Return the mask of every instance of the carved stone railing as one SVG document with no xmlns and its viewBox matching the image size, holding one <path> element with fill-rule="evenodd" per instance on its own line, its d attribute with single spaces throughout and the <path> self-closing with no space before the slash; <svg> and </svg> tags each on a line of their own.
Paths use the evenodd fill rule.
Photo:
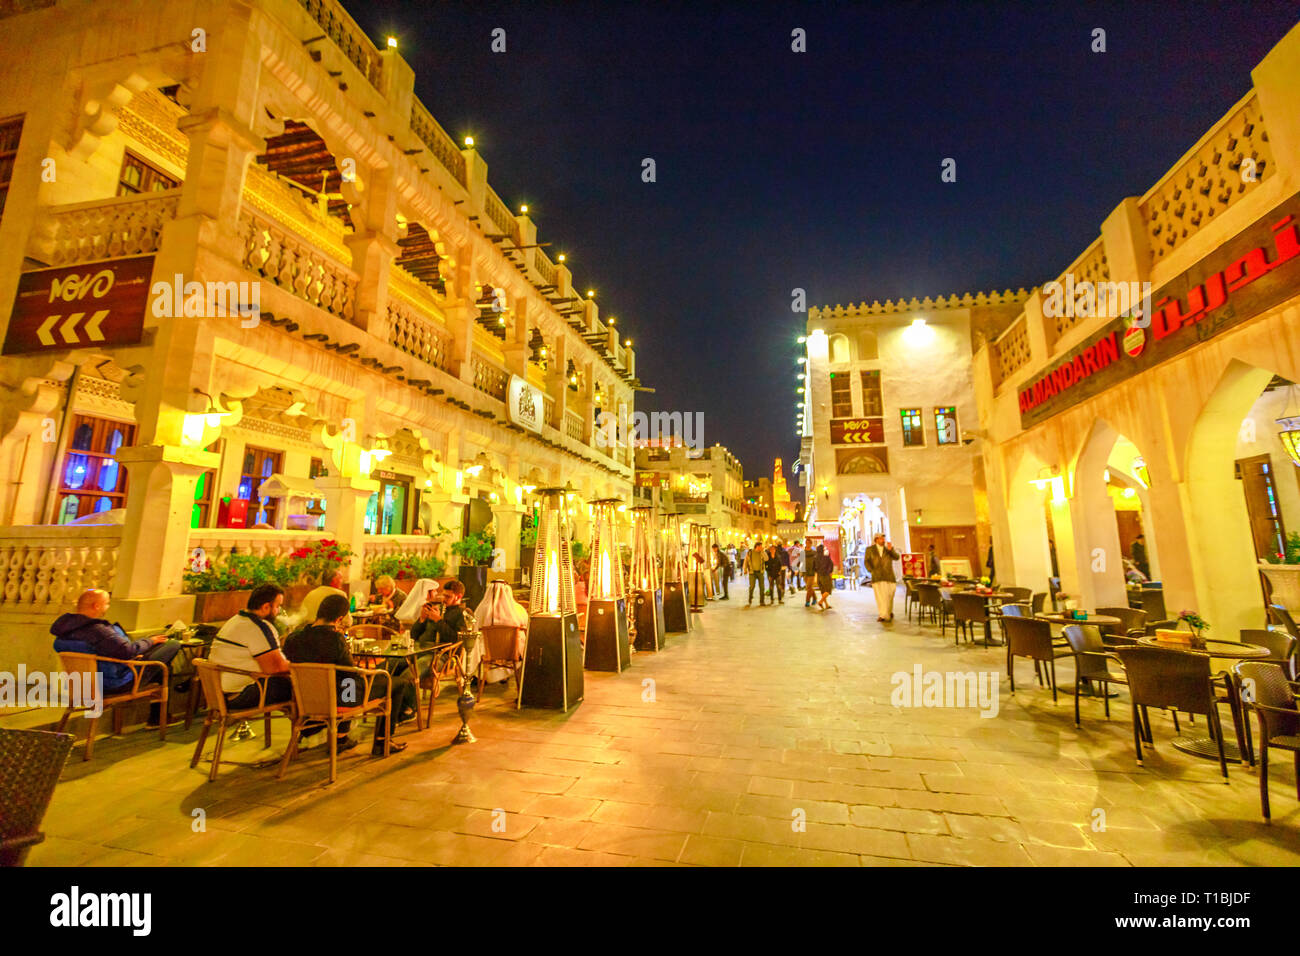
<svg viewBox="0 0 1300 956">
<path fill-rule="evenodd" d="M 1097 283 L 1109 281 L 1110 273 L 1104 245 L 1099 236 L 1056 280 L 1064 286 L 1068 285 L 1065 279 L 1067 275 L 1073 276 L 1073 285 L 1077 288 L 1081 282 L 1091 283 L 1095 289 Z M 1080 322 L 1084 318 L 1077 313 L 1081 310 L 1061 308 L 1062 315 L 1047 317 L 1050 327 L 1054 332 L 1053 341 Z"/>
<path fill-rule="evenodd" d="M 349 268 L 302 239 L 291 231 L 246 208 L 240 214 L 240 233 L 243 239 L 243 266 L 303 300 L 350 322 L 354 319 L 358 279 Z"/>
<path fill-rule="evenodd" d="M 179 198 L 179 189 L 159 194 L 136 195 L 47 208 L 33 232 L 31 246 L 32 257 L 53 266 L 65 266 L 94 261 L 148 255 L 157 251 L 164 226 L 174 218 Z"/>
<path fill-rule="evenodd" d="M 247 171 L 243 198 L 249 206 L 266 220 L 273 222 L 296 234 L 341 263 L 351 262 L 351 254 L 346 241 L 351 232 L 342 220 L 321 211 L 320 207 L 299 190 L 258 163 L 250 163 Z"/>
<path fill-rule="evenodd" d="M 465 158 L 451 138 L 418 99 L 414 99 L 412 104 L 411 121 L 411 129 L 426 145 L 437 160 L 462 186 L 467 186 L 467 175 Z"/>
<path fill-rule="evenodd" d="M 557 413 L 557 403 L 554 397 L 548 395 L 544 395 L 544 423 L 558 430 L 559 424 Z"/>
<path fill-rule="evenodd" d="M 388 300 L 389 332 L 390 344 L 440 370 L 451 373 L 454 344 L 453 336 L 432 319 L 421 314 L 418 309 L 391 295 Z"/>
<path fill-rule="evenodd" d="M 533 265 L 544 285 L 555 286 L 557 277 L 556 267 L 545 254 L 544 249 L 534 249 Z"/>
<path fill-rule="evenodd" d="M 39 526 L 0 528 L 0 609 L 38 612 L 48 610 L 52 613 L 70 606 L 81 592 L 92 587 L 113 590 L 122 532 L 121 525 L 83 525 L 79 526 Z"/>
<path fill-rule="evenodd" d="M 1007 380 L 1011 375 L 1030 361 L 1031 353 L 1026 320 L 1023 315 L 990 346 L 995 389 Z"/>
<path fill-rule="evenodd" d="M 1142 199 L 1140 208 L 1147 231 L 1153 263 L 1158 263 L 1239 200 L 1248 191 L 1274 173 L 1273 155 L 1264 126 L 1257 95 L 1252 93 L 1227 114 L 1208 132 L 1180 164 L 1154 186 Z M 1241 166 L 1247 159 L 1254 167 L 1252 179 L 1248 163 L 1245 177 Z"/>
<path fill-rule="evenodd" d="M 578 441 L 583 441 L 584 437 L 584 423 L 581 416 L 571 411 L 566 411 L 565 416 L 565 433 L 568 437 Z"/>
<path fill-rule="evenodd" d="M 473 384 L 476 389 L 503 402 L 506 401 L 509 375 L 503 370 L 476 353 L 473 358 Z"/>
<path fill-rule="evenodd" d="M 502 233 L 510 237 L 517 243 L 519 242 L 519 230 L 518 223 L 509 210 L 492 189 L 488 187 L 485 192 L 484 209 L 488 217 Z"/>
<path fill-rule="evenodd" d="M 352 18 L 336 0 L 299 0 L 300 4 L 313 18 L 325 33 L 376 89 L 381 86 L 382 62 L 379 52 Z"/>
</svg>

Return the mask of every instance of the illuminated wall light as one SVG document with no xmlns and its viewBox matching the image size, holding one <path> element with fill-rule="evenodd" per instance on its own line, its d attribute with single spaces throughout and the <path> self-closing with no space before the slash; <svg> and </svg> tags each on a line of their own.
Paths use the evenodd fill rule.
<svg viewBox="0 0 1300 956">
<path fill-rule="evenodd" d="M 468 136 L 464 137 L 464 146 L 468 148 L 473 148 L 475 144 L 473 136 Z"/>
<path fill-rule="evenodd" d="M 798 364 L 802 365 L 806 364 L 806 357 L 800 356 L 797 360 Z"/>
<path fill-rule="evenodd" d="M 397 45 L 397 39 L 393 36 L 388 36 L 387 39 L 387 47 L 391 49 L 396 49 Z"/>
<path fill-rule="evenodd" d="M 528 205 L 524 204 L 520 206 L 520 213 L 526 215 L 528 212 Z"/>
<path fill-rule="evenodd" d="M 566 254 L 560 253 L 557 258 L 557 262 L 564 263 L 566 260 Z"/>
</svg>

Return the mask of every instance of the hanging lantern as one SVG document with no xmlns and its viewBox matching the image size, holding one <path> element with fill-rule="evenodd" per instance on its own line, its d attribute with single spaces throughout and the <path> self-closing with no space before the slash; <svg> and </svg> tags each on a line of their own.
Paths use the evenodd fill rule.
<svg viewBox="0 0 1300 956">
<path fill-rule="evenodd" d="M 705 600 L 713 600 L 709 555 L 711 539 L 709 525 L 692 522 L 689 527 L 689 538 L 687 556 L 691 588 L 691 613 L 703 613 Z"/>
<path fill-rule="evenodd" d="M 1293 384 L 1290 389 L 1290 397 L 1287 408 L 1283 410 L 1285 415 L 1275 421 L 1285 429 L 1278 436 L 1284 448 L 1295 465 L 1300 466 L 1300 409 L 1296 408 L 1297 391 L 1300 387 Z"/>
<path fill-rule="evenodd" d="M 633 507 L 633 536 L 630 575 L 633 598 L 633 623 L 635 634 L 635 646 L 638 651 L 658 651 L 663 645 L 665 636 L 663 593 L 659 585 L 659 572 L 657 560 L 656 534 L 652 506 Z"/>
<path fill-rule="evenodd" d="M 689 609 L 689 597 L 683 553 L 681 514 L 674 512 L 664 514 L 663 543 L 663 583 L 664 627 L 666 632 L 686 632 L 690 629 Z"/>
<path fill-rule="evenodd" d="M 530 612 L 525 659 L 519 677 L 519 705 L 566 710 L 583 698 L 584 691 L 581 640 L 577 619 L 573 566 L 569 540 L 565 488 L 540 489 L 541 501 L 531 583 Z"/>
<path fill-rule="evenodd" d="M 588 587 L 588 604 L 584 645 L 584 667 L 591 670 L 620 672 L 630 665 L 630 654 L 626 594 L 616 526 L 618 499 L 599 499 L 592 502 L 592 533 Z"/>
</svg>

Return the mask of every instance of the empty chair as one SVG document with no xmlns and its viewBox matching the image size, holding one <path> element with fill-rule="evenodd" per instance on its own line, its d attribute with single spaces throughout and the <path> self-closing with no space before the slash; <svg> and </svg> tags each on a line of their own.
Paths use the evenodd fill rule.
<svg viewBox="0 0 1300 956">
<path fill-rule="evenodd" d="M 74 741 L 73 735 L 34 730 L 0 729 L 0 866 L 22 866 L 31 847 L 45 840 L 40 826 Z"/>
<path fill-rule="evenodd" d="M 1297 685 L 1287 680 L 1283 668 L 1277 664 L 1259 661 L 1243 661 L 1234 665 L 1234 676 L 1243 689 L 1243 707 L 1257 713 L 1261 748 L 1259 765 L 1261 808 L 1265 821 L 1271 820 L 1268 786 L 1268 753 L 1271 748 L 1292 751 L 1296 771 L 1297 787 L 1297 798 L 1300 799 L 1300 710 L 1297 706 L 1296 691 Z"/>
<path fill-rule="evenodd" d="M 982 628 L 989 623 L 990 619 L 985 598 L 971 593 L 957 592 L 952 595 L 952 602 L 955 638 L 955 643 L 959 643 L 961 634 L 965 633 L 968 641 L 972 640 L 971 633 L 972 626 L 978 625 Z M 990 646 L 985 633 L 985 645 Z"/>
<path fill-rule="evenodd" d="M 1020 656 L 1027 657 L 1039 664 L 1045 665 L 1050 677 L 1054 703 L 1057 699 L 1055 672 L 1055 659 L 1073 653 L 1068 649 L 1061 649 L 1054 644 L 1049 623 L 1041 620 L 1004 615 L 1003 622 L 1007 640 L 1007 664 L 1012 693 L 1015 694 L 1014 669 L 1014 658 Z M 1039 677 L 1040 683 L 1042 679 L 1040 671 Z"/>
<path fill-rule="evenodd" d="M 1031 589 L 1025 588 L 1008 586 L 1000 589 L 1005 593 L 1012 596 L 1003 600 L 1013 603 L 1017 603 L 1032 604 L 1033 593 Z"/>
<path fill-rule="evenodd" d="M 1145 623 L 1147 616 L 1145 611 L 1124 606 L 1125 607 L 1098 607 L 1097 614 L 1120 618 L 1120 624 L 1102 626 L 1103 634 L 1108 638 L 1106 642 L 1113 645 L 1122 644 L 1136 644 L 1138 638 L 1145 634 Z"/>
<path fill-rule="evenodd" d="M 1142 598 L 1142 610 L 1146 615 L 1146 621 L 1156 621 L 1166 619 L 1167 613 L 1163 590 L 1156 588 L 1143 588 L 1141 592 Z"/>
<path fill-rule="evenodd" d="M 1289 610 L 1282 605 L 1270 604 L 1268 608 L 1268 617 L 1271 622 L 1282 629 L 1300 643 L 1300 629 Z"/>
<path fill-rule="evenodd" d="M 1119 662 L 1119 658 L 1104 644 L 1099 628 L 1092 625 L 1068 625 L 1062 632 L 1074 655 L 1076 667 L 1075 702 L 1075 717 L 1076 727 L 1080 726 L 1080 699 L 1082 687 L 1085 682 L 1100 683 L 1106 717 L 1109 718 L 1109 684 L 1128 684 L 1125 675 L 1112 673 L 1109 668 L 1109 661 Z"/>
<path fill-rule="evenodd" d="M 1280 664 L 1288 681 L 1297 681 L 1297 640 L 1283 631 L 1258 629 L 1240 629 L 1240 638 L 1243 643 L 1255 644 L 1269 649 L 1270 655 L 1265 661 Z"/>
<path fill-rule="evenodd" d="M 919 599 L 916 589 L 916 579 L 910 578 L 904 578 L 905 596 L 905 615 L 910 622 L 911 614 L 914 606 L 919 604 Z"/>
<path fill-rule="evenodd" d="M 375 623 L 366 623 L 353 625 L 347 629 L 347 636 L 355 640 L 389 642 L 398 635 L 398 631 L 384 625 Z"/>
<path fill-rule="evenodd" d="M 1134 740 L 1138 763 L 1142 764 L 1142 738 L 1153 744 L 1146 708 L 1151 706 L 1205 716 L 1217 745 L 1221 772 L 1226 781 L 1228 777 L 1222 730 L 1208 656 L 1146 646 L 1124 646 L 1116 650 L 1128 678 L 1134 726 Z"/>
<path fill-rule="evenodd" d="M 1047 596 L 1047 592 L 1039 592 L 1032 595 L 1031 610 L 1034 615 L 1041 614 L 1045 608 L 1045 603 Z"/>
<path fill-rule="evenodd" d="M 941 592 L 938 585 L 926 582 L 917 582 L 916 589 L 918 600 L 918 622 L 922 622 L 928 611 L 932 621 L 940 624 L 943 612 L 943 602 Z"/>
</svg>

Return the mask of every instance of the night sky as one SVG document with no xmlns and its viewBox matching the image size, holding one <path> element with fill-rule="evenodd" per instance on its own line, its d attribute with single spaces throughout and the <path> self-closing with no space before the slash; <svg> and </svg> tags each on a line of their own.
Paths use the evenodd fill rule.
<svg viewBox="0 0 1300 956">
<path fill-rule="evenodd" d="M 657 392 L 638 396 L 639 408 L 705 412 L 705 442 L 721 442 L 741 458 L 748 478 L 770 473 L 773 457 L 796 458 L 795 363 L 804 317 L 791 312 L 791 289 L 805 288 L 809 306 L 1035 286 L 1056 277 L 1099 233 L 1100 223 L 1126 195 L 1141 195 L 1251 87 L 1249 72 L 1296 21 L 1296 3 L 942 4 L 499 4 L 343 0 L 378 45 L 391 33 L 416 72 L 416 93 L 455 139 L 472 133 L 489 168 L 489 182 L 510 207 L 526 202 L 551 255 L 566 252 L 578 288 L 595 287 L 603 316 L 615 315 L 636 346 L 639 378 Z M 957 160 L 957 182 L 941 183 L 941 161 Z M 791 30 L 806 30 L 807 53 L 791 52 Z M 506 53 L 491 52 L 492 30 L 506 30 Z M 1092 30 L 1105 29 L 1106 53 L 1092 53 Z M 657 182 L 641 181 L 644 157 L 656 161 Z"/>
</svg>

